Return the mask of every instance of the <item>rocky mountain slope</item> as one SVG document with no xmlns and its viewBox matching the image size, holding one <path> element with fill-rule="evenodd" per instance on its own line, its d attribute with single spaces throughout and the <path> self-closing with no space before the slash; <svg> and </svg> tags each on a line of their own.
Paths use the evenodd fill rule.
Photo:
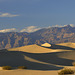
<svg viewBox="0 0 75 75">
<path fill-rule="evenodd" d="M 75 42 L 75 27 L 70 27 L 72 26 L 68 25 L 64 27 L 58 27 L 44 28 L 32 33 L 28 33 L 24 32 L 21 33 L 17 32 L 12 32 L 4 33 L 0 33 L 0 48 L 11 48 L 23 46 L 33 44 L 41 44 L 47 42 L 48 43 L 55 44 L 67 42 Z"/>
</svg>

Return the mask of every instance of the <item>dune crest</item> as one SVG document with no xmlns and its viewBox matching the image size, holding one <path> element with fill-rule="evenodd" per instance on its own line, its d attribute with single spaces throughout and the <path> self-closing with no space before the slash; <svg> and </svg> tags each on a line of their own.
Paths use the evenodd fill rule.
<svg viewBox="0 0 75 75">
<path fill-rule="evenodd" d="M 63 43 L 57 44 L 55 45 L 67 46 L 68 47 L 75 48 L 75 43 L 69 42 L 65 43 Z"/>
<path fill-rule="evenodd" d="M 46 47 L 51 47 L 51 44 L 47 43 L 43 43 L 45 44 L 41 44 L 41 46 Z"/>
<path fill-rule="evenodd" d="M 12 48 L 7 50 L 10 51 L 21 51 L 31 53 L 47 53 L 56 52 L 67 51 L 69 50 L 57 49 L 55 50 L 50 48 L 46 48 L 41 46 L 39 46 L 35 44 L 31 45 L 29 45 L 16 48 Z"/>
</svg>

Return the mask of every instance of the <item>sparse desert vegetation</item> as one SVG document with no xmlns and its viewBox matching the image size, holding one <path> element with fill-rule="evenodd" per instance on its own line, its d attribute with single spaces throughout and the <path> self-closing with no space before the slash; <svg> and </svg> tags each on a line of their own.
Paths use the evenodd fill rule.
<svg viewBox="0 0 75 75">
<path fill-rule="evenodd" d="M 25 66 L 18 66 L 18 69 L 27 69 L 27 67 Z"/>
<path fill-rule="evenodd" d="M 74 71 L 69 68 L 66 68 L 62 69 L 59 73 L 58 71 L 58 75 L 62 75 L 69 74 L 74 74 Z"/>
<path fill-rule="evenodd" d="M 11 70 L 13 68 L 10 66 L 3 66 L 2 69 L 5 70 Z"/>
<path fill-rule="evenodd" d="M 75 62 L 73 62 L 72 65 L 75 66 Z"/>
</svg>

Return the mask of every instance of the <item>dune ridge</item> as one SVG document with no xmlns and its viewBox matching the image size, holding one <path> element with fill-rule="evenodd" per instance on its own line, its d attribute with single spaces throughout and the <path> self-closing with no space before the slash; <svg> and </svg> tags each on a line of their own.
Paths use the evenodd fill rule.
<svg viewBox="0 0 75 75">
<path fill-rule="evenodd" d="M 72 43 L 63 43 L 61 44 L 54 45 L 51 47 L 43 47 L 33 44 L 35 45 L 21 46 L 23 47 L 14 48 L 6 50 L 0 51 L 0 61 L 1 59 L 0 64 L 0 66 L 8 65 L 13 67 L 24 66 L 25 66 L 29 69 L 25 70 L 20 70 L 22 72 L 19 72 L 19 70 L 11 70 L 9 73 L 9 71 L 0 71 L 0 74 L 6 75 L 4 74 L 7 73 L 9 75 L 10 72 L 11 74 L 11 75 L 14 74 L 14 75 L 19 74 L 19 75 L 22 74 L 24 75 L 26 73 L 28 75 L 34 75 L 36 73 L 37 73 L 36 75 L 43 75 L 41 74 L 46 75 L 51 75 L 49 74 L 56 75 L 57 75 L 57 71 L 63 68 L 63 67 L 67 67 L 72 66 L 72 62 L 74 62 L 75 60 L 75 51 L 74 46 L 75 44 L 73 43 L 72 42 L 73 45 L 70 44 Z M 55 48 L 53 47 L 56 46 Z M 71 47 L 72 46 L 74 47 Z M 27 72 L 24 72 L 25 71 Z"/>
<path fill-rule="evenodd" d="M 64 43 L 56 44 L 57 45 L 65 46 L 73 48 L 75 48 L 75 43 L 69 42 L 68 43 Z"/>
<path fill-rule="evenodd" d="M 47 47 L 38 46 L 40 45 L 32 44 L 34 45 L 29 45 L 16 48 L 12 48 L 7 50 L 10 51 L 21 51 L 31 53 L 43 53 L 56 52 L 66 51 L 70 51 L 71 50 L 67 50 L 65 49 L 66 50 L 60 49 L 55 49 L 57 50 L 52 49 L 49 47 L 45 48 Z"/>
</svg>

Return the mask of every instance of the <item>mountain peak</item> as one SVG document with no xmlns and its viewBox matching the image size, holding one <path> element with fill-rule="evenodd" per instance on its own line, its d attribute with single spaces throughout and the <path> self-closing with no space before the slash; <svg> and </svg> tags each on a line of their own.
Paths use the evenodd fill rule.
<svg viewBox="0 0 75 75">
<path fill-rule="evenodd" d="M 70 25 L 66 25 L 65 27 L 72 27 Z"/>
</svg>

